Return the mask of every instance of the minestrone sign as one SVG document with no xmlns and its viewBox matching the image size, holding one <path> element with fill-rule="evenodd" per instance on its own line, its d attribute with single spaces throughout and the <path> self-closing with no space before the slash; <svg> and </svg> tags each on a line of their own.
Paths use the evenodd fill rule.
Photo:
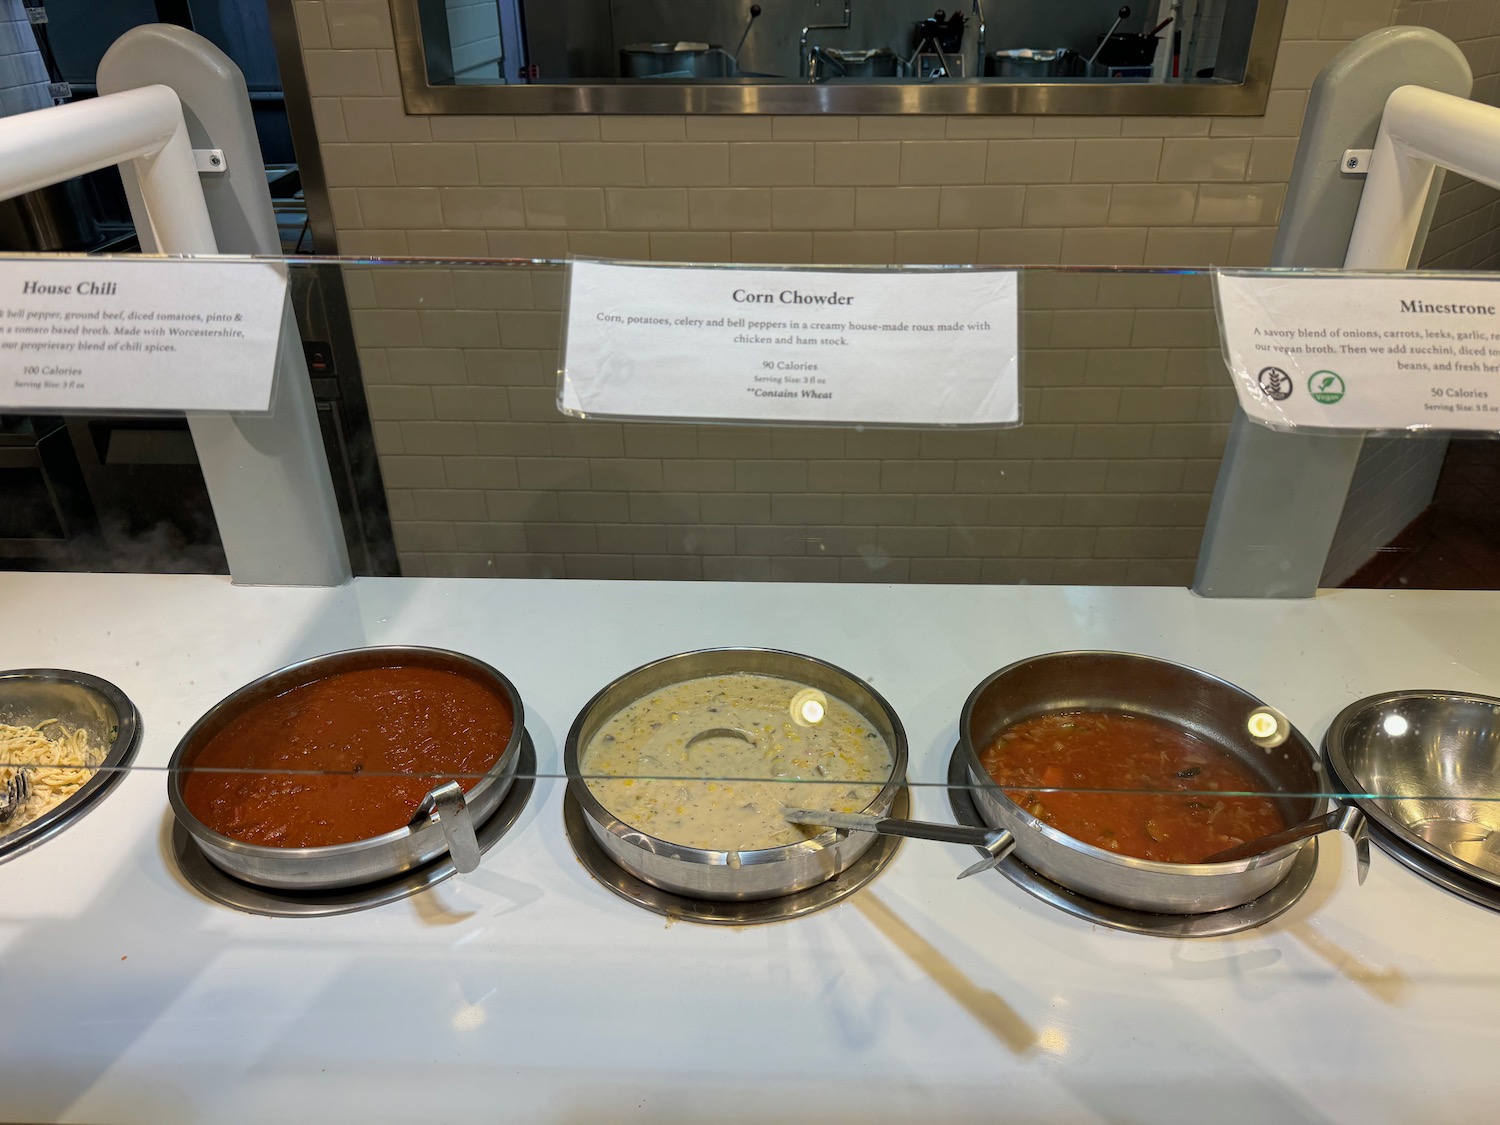
<svg viewBox="0 0 1500 1125">
<path fill-rule="evenodd" d="M 1220 271 L 1215 280 L 1225 353 L 1241 407 L 1252 420 L 1275 429 L 1326 429 L 1367 431 L 1500 430 L 1500 280 L 1402 274 L 1374 276 Z"/>
</svg>

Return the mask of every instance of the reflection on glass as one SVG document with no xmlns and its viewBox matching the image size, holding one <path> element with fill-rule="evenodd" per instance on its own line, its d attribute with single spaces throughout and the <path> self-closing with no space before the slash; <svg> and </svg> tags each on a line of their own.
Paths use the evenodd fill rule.
<svg viewBox="0 0 1500 1125">
<path fill-rule="evenodd" d="M 1271 708 L 1261 708 L 1252 712 L 1247 720 L 1247 730 L 1254 742 L 1263 748 L 1271 749 L 1282 745 L 1290 735 L 1291 727 L 1286 718 Z"/>
<path fill-rule="evenodd" d="M 791 701 L 790 710 L 793 721 L 800 726 L 812 726 L 821 723 L 827 712 L 827 697 L 818 689 L 808 688 L 797 693 Z"/>
<path fill-rule="evenodd" d="M 1075 0 L 1066 4 L 1021 0 L 961 0 L 952 11 L 934 7 L 934 0 L 716 0 L 417 0 L 431 85 L 605 82 L 636 83 L 691 82 L 919 83 L 970 80 L 985 82 L 1179 82 L 1243 80 L 1259 0 L 1151 0 L 1121 7 L 1112 0 Z"/>
</svg>

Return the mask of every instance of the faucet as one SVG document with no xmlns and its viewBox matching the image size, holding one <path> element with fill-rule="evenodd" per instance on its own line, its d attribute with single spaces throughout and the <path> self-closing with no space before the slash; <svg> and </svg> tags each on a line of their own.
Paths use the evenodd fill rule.
<svg viewBox="0 0 1500 1125">
<path fill-rule="evenodd" d="M 808 39 L 810 31 L 827 29 L 846 30 L 851 26 L 851 13 L 850 8 L 851 0 L 844 0 L 842 23 L 809 24 L 802 29 L 799 41 L 799 77 L 809 77 Z"/>
<path fill-rule="evenodd" d="M 986 25 L 981 0 L 973 0 L 972 10 L 977 28 L 977 57 L 975 74 L 970 77 L 979 77 L 984 74 L 986 38 Z"/>
</svg>

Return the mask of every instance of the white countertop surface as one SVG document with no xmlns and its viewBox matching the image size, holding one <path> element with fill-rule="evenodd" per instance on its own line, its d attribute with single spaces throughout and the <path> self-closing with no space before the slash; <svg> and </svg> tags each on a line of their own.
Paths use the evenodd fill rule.
<svg viewBox="0 0 1500 1125">
<path fill-rule="evenodd" d="M 1377 850 L 1367 884 L 1355 886 L 1352 849 L 1331 840 L 1309 893 L 1286 915 L 1259 929 L 1220 939 L 1168 940 L 1097 928 L 1037 901 L 995 873 L 956 883 L 973 850 L 910 840 L 878 881 L 838 907 L 792 922 L 737 930 L 666 922 L 599 887 L 574 859 L 562 829 L 560 780 L 542 779 L 520 820 L 477 870 L 406 901 L 338 918 L 271 920 L 207 902 L 182 882 L 168 855 L 164 767 L 181 734 L 210 705 L 251 679 L 305 656 L 366 644 L 419 643 L 466 651 L 500 668 L 521 691 L 543 774 L 561 772 L 561 743 L 581 704 L 618 673 L 671 652 L 727 644 L 770 645 L 818 655 L 869 680 L 899 712 L 911 740 L 910 780 L 942 782 L 964 698 L 989 672 L 1025 655 L 1073 647 L 1125 649 L 1185 662 L 1224 677 L 1281 708 L 1316 743 L 1339 709 L 1365 694 L 1405 687 L 1500 692 L 1500 593 L 1337 591 L 1303 602 L 1209 601 L 1179 589 L 558 582 L 366 579 L 334 591 L 236 587 L 216 577 L 0 574 L 0 667 L 68 667 L 111 679 L 137 703 L 146 728 L 136 771 L 78 824 L 0 869 L 0 1119 L 157 1122 L 237 1120 L 878 1121 L 1474 1121 L 1495 1113 L 1494 1059 L 1500 1044 L 1500 917 L 1428 884 Z M 915 785 L 913 816 L 951 819 L 942 787 Z"/>
</svg>

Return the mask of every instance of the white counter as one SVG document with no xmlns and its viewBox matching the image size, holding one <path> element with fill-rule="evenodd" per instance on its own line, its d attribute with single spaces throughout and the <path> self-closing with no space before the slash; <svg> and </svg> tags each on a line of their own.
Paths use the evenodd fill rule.
<svg viewBox="0 0 1500 1125">
<path fill-rule="evenodd" d="M 955 882 L 973 850 L 910 840 L 879 880 L 844 904 L 798 921 L 741 930 L 668 923 L 599 887 L 574 860 L 562 829 L 560 780 L 542 779 L 520 821 L 475 871 L 407 901 L 338 918 L 278 920 L 232 912 L 189 890 L 168 859 L 164 767 L 184 729 L 219 698 L 264 672 L 313 654 L 364 644 L 418 643 L 467 651 L 505 671 L 523 695 L 542 773 L 560 772 L 560 745 L 580 705 L 617 673 L 673 651 L 727 644 L 775 645 L 823 657 L 873 682 L 906 723 L 914 783 L 942 782 L 965 695 L 988 673 L 1021 656 L 1070 647 L 1120 648 L 1171 658 L 1218 674 L 1281 707 L 1315 743 L 1339 708 L 1364 694 L 1407 686 L 1500 692 L 1500 594 L 1340 591 L 1306 602 L 1209 601 L 1167 589 L 365 580 L 335 591 L 239 588 L 213 577 L 1 575 L 0 667 L 59 666 L 113 680 L 139 707 L 146 727 L 137 770 L 74 828 L 0 868 L 0 1119 L 106 1121 L 290 1120 L 843 1121 L 1481 1120 L 1494 1112 L 1496 1049 L 1500 1046 L 1500 917 L 1433 887 L 1377 851 L 1366 886 L 1355 886 L 1351 848 L 1330 842 L 1311 890 L 1287 915 L 1259 929 L 1220 939 L 1173 941 L 1099 929 L 1038 902 L 997 874 Z M 917 785 L 912 815 L 951 819 L 944 790 Z"/>
</svg>

